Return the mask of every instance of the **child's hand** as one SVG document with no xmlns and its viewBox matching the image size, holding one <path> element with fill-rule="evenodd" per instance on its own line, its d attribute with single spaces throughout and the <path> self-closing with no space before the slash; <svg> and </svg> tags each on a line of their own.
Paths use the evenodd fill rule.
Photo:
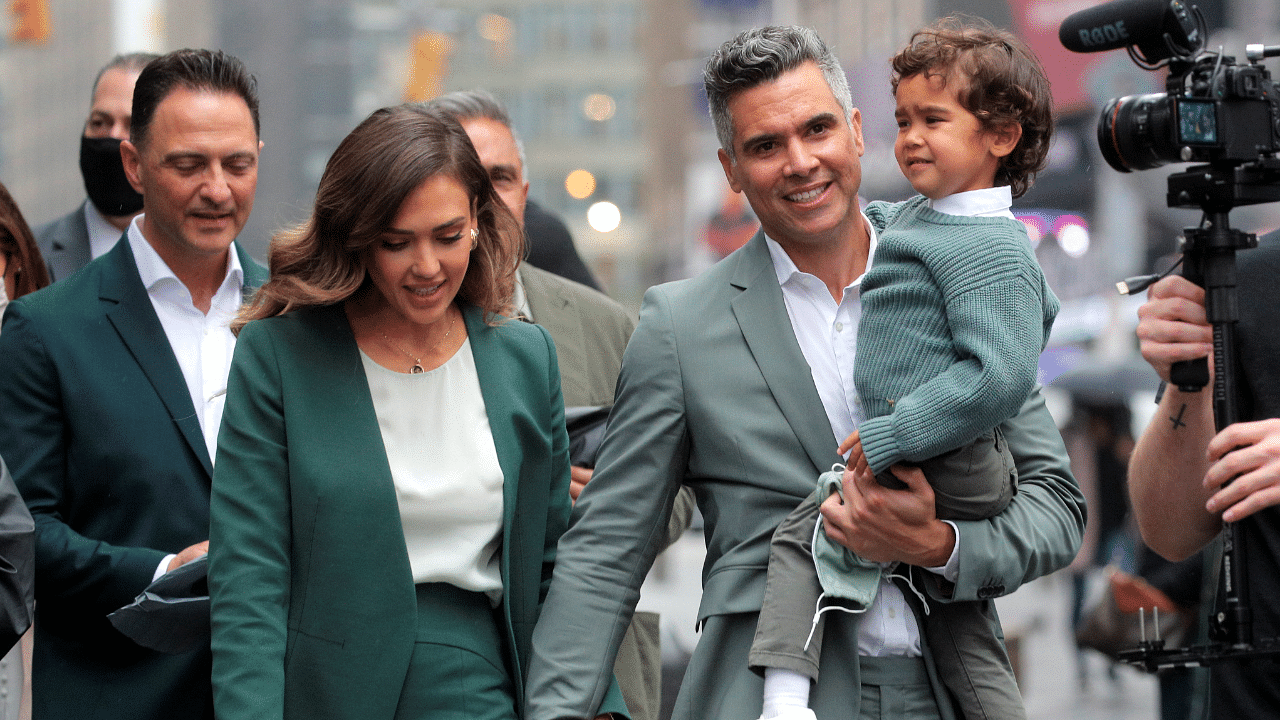
<svg viewBox="0 0 1280 720">
<path fill-rule="evenodd" d="M 867 470 L 868 464 L 861 446 L 858 432 L 854 431 L 838 446 L 838 453 L 845 457 L 847 453 L 846 464 L 846 472 L 853 472 L 854 474 Z"/>
</svg>

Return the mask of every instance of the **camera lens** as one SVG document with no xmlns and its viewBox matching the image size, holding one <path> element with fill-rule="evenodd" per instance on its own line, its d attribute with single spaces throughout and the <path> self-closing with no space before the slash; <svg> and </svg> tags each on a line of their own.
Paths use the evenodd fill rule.
<svg viewBox="0 0 1280 720">
<path fill-rule="evenodd" d="M 1176 111 L 1174 99 L 1165 94 L 1155 93 L 1111 99 L 1102 111 L 1098 126 L 1098 142 L 1104 158 L 1111 167 L 1122 172 L 1151 169 L 1173 162 L 1181 162 L 1177 140 Z"/>
</svg>

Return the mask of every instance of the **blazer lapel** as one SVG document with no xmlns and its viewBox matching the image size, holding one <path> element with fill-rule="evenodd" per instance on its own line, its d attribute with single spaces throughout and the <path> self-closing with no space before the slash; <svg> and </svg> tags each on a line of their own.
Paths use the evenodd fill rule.
<svg viewBox="0 0 1280 720">
<path fill-rule="evenodd" d="M 484 324 L 482 310 L 464 303 L 462 308 L 495 448 L 503 474 L 503 535 L 501 566 L 504 583 L 505 613 L 512 633 L 516 622 L 527 624 L 536 614 L 543 542 L 533 534 L 533 528 L 545 528 L 549 510 L 547 493 L 524 487 L 520 481 L 523 462 L 523 449 L 516 434 L 518 424 L 527 430 L 527 414 L 520 411 L 520 383 L 513 380 L 522 377 L 521 368 L 499 344 L 496 329 Z M 521 648 L 513 648 L 515 677 L 522 677 L 524 672 Z M 517 684 L 517 704 L 523 704 L 522 688 Z M 516 508 L 522 509 L 517 517 Z"/>
<path fill-rule="evenodd" d="M 580 313 L 575 309 L 573 298 L 562 291 L 562 287 L 545 282 L 536 272 L 529 272 L 523 265 L 519 272 L 534 322 L 546 328 L 553 338 L 561 339 L 556 344 L 556 352 L 561 375 L 562 391 L 566 398 L 578 398 L 590 395 L 590 384 L 588 380 L 592 365 L 591 359 L 587 355 L 589 345 L 586 341 Z"/>
<path fill-rule="evenodd" d="M 259 263 L 237 242 L 232 245 L 238 255 L 244 276 L 242 290 L 245 301 L 249 300 L 260 286 L 268 280 L 268 270 Z"/>
<path fill-rule="evenodd" d="M 71 217 L 67 226 L 68 234 L 53 243 L 53 250 L 51 262 L 57 266 L 54 271 L 56 279 L 63 279 L 92 261 L 86 214 L 88 210 L 86 201 Z"/>
<path fill-rule="evenodd" d="M 104 258 L 107 262 L 103 271 L 99 297 L 105 307 L 106 316 L 164 404 L 178 430 L 211 477 L 212 465 L 200 425 L 178 362 L 139 275 L 132 251 L 127 241 L 117 244 Z"/>
<path fill-rule="evenodd" d="M 482 396 L 490 422 L 495 448 L 504 477 L 504 529 L 508 534 L 512 528 L 520 468 L 521 449 L 512 427 L 503 422 L 493 422 L 493 418 L 509 418 L 514 410 L 511 392 L 513 378 L 519 377 L 518 369 L 507 367 L 505 363 L 506 355 L 494 350 L 494 329 L 484 323 L 482 310 L 474 306 L 462 303 L 463 315 L 471 345 Z"/>
<path fill-rule="evenodd" d="M 817 469 L 823 471 L 840 458 L 835 450 L 837 445 L 807 362 L 796 340 L 763 234 L 758 232 L 743 249 L 731 283 L 743 291 L 730 303 L 746 342 L 780 410 Z M 801 367 L 807 372 L 797 372 Z"/>
</svg>

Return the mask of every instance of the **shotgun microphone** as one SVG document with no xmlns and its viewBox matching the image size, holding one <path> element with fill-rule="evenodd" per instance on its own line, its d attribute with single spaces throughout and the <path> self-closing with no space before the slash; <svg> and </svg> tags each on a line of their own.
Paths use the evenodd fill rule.
<svg viewBox="0 0 1280 720">
<path fill-rule="evenodd" d="M 1201 46 L 1200 29 L 1190 7 L 1182 0 L 1114 0 L 1114 1 L 1076 12 L 1064 20 L 1059 29 L 1059 38 L 1064 47 L 1078 53 L 1102 52 L 1135 45 L 1147 60 L 1154 62 L 1178 55 L 1189 55 Z"/>
</svg>

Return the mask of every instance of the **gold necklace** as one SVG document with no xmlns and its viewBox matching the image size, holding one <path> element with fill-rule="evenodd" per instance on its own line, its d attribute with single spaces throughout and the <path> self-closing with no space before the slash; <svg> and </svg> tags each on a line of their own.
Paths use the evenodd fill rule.
<svg viewBox="0 0 1280 720">
<path fill-rule="evenodd" d="M 415 374 L 425 373 L 420 358 L 404 349 L 389 338 L 390 337 L 383 331 L 384 340 L 392 347 L 403 353 L 414 362 L 408 373 Z M 432 348 L 433 351 L 438 348 L 449 336 L 456 321 L 456 316 L 452 316 L 449 327 L 444 335 Z"/>
</svg>

